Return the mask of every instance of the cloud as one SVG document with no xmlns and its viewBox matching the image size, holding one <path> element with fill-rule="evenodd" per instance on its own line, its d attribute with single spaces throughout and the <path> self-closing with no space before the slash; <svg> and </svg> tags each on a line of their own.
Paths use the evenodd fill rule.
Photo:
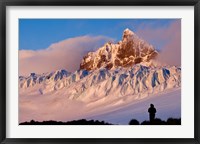
<svg viewBox="0 0 200 144">
<path fill-rule="evenodd" d="M 34 50 L 19 50 L 19 75 L 28 75 L 32 72 L 39 73 L 49 72 L 60 69 L 65 69 L 72 72 L 78 69 L 79 69 L 80 62 L 84 55 L 90 51 L 94 51 L 99 47 L 101 47 L 104 43 L 108 41 L 112 41 L 112 39 L 108 37 L 102 36 L 91 36 L 85 35 L 87 36 L 83 36 L 67 39 L 53 44 L 49 47 L 47 49 L 32 51 Z"/>
<path fill-rule="evenodd" d="M 151 28 L 153 27 L 146 25 L 145 27 L 144 24 L 141 28 L 140 27 L 136 33 L 141 37 L 147 41 L 155 46 L 155 48 L 159 49 L 160 51 L 160 55 L 158 58 L 159 61 L 166 63 L 170 65 L 175 65 L 180 66 L 181 64 L 181 20 L 179 19 L 180 20 L 176 20 L 166 27 L 157 27 Z"/>
</svg>

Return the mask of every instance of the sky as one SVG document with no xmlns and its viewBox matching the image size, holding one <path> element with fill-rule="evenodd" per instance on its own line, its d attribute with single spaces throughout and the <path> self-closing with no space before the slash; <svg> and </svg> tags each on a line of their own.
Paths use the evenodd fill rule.
<svg viewBox="0 0 200 144">
<path fill-rule="evenodd" d="M 180 65 L 181 43 L 181 19 L 19 19 L 19 69 L 20 75 L 26 75 L 32 72 L 40 73 L 45 72 L 52 71 L 58 69 L 66 69 L 70 71 L 75 71 L 79 66 L 80 62 L 82 58 L 87 52 L 96 50 L 97 48 L 101 46 L 108 41 L 117 42 L 121 40 L 124 29 L 128 28 L 137 34 L 137 35 L 151 44 L 158 50 L 161 51 L 162 60 L 171 64 Z"/>
</svg>

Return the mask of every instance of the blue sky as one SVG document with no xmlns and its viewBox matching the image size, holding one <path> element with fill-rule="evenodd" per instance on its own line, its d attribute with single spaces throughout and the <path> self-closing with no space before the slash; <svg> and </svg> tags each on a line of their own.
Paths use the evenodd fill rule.
<svg viewBox="0 0 200 144">
<path fill-rule="evenodd" d="M 137 33 L 139 31 L 147 26 L 153 29 L 164 29 L 170 26 L 176 19 L 19 19 L 19 50 L 35 50 L 44 49 L 48 48 L 51 44 L 70 38 L 74 37 L 87 35 L 94 36 L 100 36 L 98 35 L 106 36 L 112 38 L 117 42 L 117 41 L 121 40 L 123 29 L 128 28 Z M 165 41 L 151 39 L 148 41 L 160 49 L 164 45 L 166 41 Z"/>
</svg>

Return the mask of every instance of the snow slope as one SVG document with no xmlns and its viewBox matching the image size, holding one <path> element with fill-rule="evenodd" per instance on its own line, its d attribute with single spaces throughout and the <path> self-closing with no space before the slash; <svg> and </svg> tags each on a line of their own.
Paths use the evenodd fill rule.
<svg viewBox="0 0 200 144">
<path fill-rule="evenodd" d="M 148 120 L 148 114 L 147 110 L 149 107 L 150 103 L 153 103 L 157 109 L 156 117 L 160 118 L 164 120 L 170 117 L 177 118 L 181 117 L 181 88 L 177 88 L 167 91 L 155 95 L 151 95 L 143 99 L 135 100 L 133 96 L 131 95 L 119 98 L 109 103 L 105 104 L 103 100 L 97 104 L 89 103 L 89 104 L 78 101 L 70 100 L 63 96 L 58 94 L 57 96 L 53 94 L 40 96 L 34 96 L 36 95 L 28 96 L 20 96 L 20 102 L 19 106 L 20 113 L 19 122 L 29 121 L 33 119 L 38 121 L 49 120 L 68 121 L 72 120 L 76 120 L 84 118 L 86 119 L 103 120 L 115 124 L 127 124 L 132 118 L 139 120 L 140 122 L 144 120 Z"/>
<path fill-rule="evenodd" d="M 138 64 L 130 68 L 120 68 L 112 70 L 105 69 L 105 68 L 92 71 L 80 70 L 73 73 L 70 73 L 65 70 L 59 70 L 54 72 L 38 75 L 40 74 L 32 74 L 27 77 L 19 76 L 19 98 L 20 122 L 33 120 L 32 119 L 41 121 L 46 120 L 60 120 L 64 121 L 85 118 L 98 118 L 110 122 L 124 124 L 135 114 L 141 113 L 134 118 L 141 119 L 140 115 L 144 115 L 144 111 L 152 100 L 153 96 L 160 101 L 156 95 L 167 95 L 165 100 L 169 94 L 164 94 L 167 92 L 173 90 L 180 89 L 181 83 L 181 69 L 177 67 L 148 67 Z M 172 108 L 170 104 L 178 101 L 173 99 L 178 97 L 172 97 L 168 100 L 169 103 L 166 109 L 170 109 Z M 134 106 L 129 108 L 131 109 L 135 109 L 136 111 L 129 110 L 127 107 L 129 103 Z M 121 116 L 122 113 L 126 114 L 126 120 L 123 120 Z M 177 107 L 180 107 L 180 103 L 177 103 Z M 116 114 L 115 108 L 119 109 Z M 141 111 L 137 112 L 138 107 Z M 113 117 L 109 117 L 110 114 Z M 98 114 L 97 116 L 93 114 Z M 166 115 L 168 112 L 163 115 Z"/>
<path fill-rule="evenodd" d="M 145 120 L 149 120 L 149 116 L 147 110 L 152 102 L 155 106 L 157 110 L 156 116 L 157 118 L 161 118 L 162 120 L 166 120 L 171 117 L 174 118 L 181 118 L 181 90 L 182 89 L 179 88 L 157 94 L 146 98 L 141 100 L 135 101 L 133 102 L 129 100 L 129 102 L 125 101 L 129 98 L 125 98 L 125 100 L 118 101 L 116 101 L 116 106 L 120 103 L 122 104 L 114 108 L 107 110 L 102 110 L 102 109 L 96 113 L 89 115 L 91 116 L 86 116 L 87 119 L 94 119 L 107 121 L 111 123 L 118 124 L 128 124 L 131 119 L 136 119 L 141 122 Z"/>
</svg>

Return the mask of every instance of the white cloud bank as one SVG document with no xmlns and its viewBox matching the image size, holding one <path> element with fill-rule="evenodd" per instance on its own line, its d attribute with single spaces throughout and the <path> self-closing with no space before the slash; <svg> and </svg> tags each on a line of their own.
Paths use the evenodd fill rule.
<svg viewBox="0 0 200 144">
<path fill-rule="evenodd" d="M 89 36 L 85 35 L 87 36 L 83 36 L 67 39 L 53 44 L 49 47 L 47 49 L 32 51 L 34 50 L 20 50 L 19 53 L 19 75 L 28 75 L 32 72 L 39 73 L 49 72 L 60 69 L 65 69 L 72 72 L 79 69 L 80 63 L 84 55 L 90 51 L 93 51 L 102 46 L 105 42 L 113 40 L 111 38 L 103 36 Z"/>
</svg>

